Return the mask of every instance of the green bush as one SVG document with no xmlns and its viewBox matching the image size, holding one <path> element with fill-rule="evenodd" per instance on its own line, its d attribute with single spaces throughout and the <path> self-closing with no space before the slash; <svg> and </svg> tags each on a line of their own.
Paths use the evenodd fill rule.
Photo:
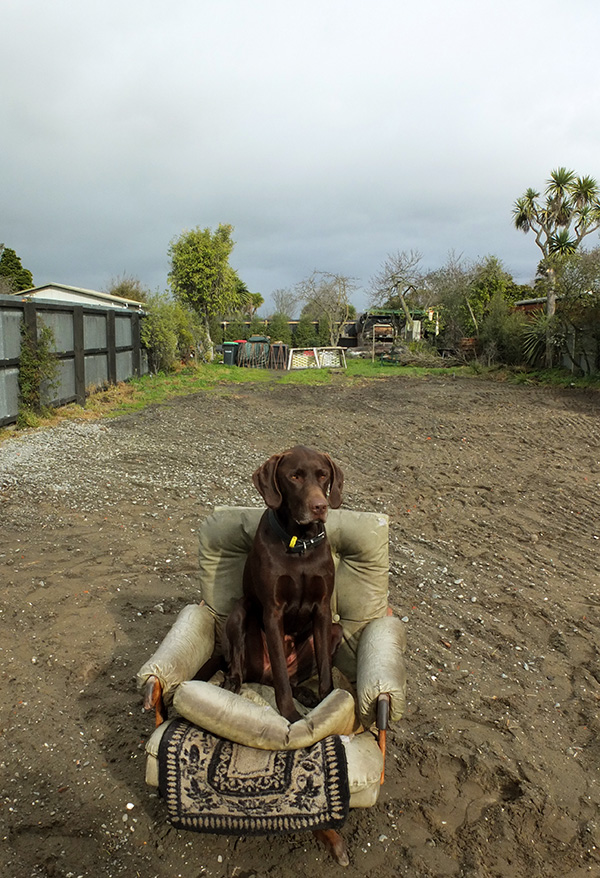
<svg viewBox="0 0 600 878">
<path fill-rule="evenodd" d="M 53 330 L 38 319 L 37 339 L 34 339 L 25 323 L 21 322 L 21 344 L 18 381 L 19 391 L 19 409 L 18 426 L 32 426 L 32 419 L 37 422 L 36 416 L 43 413 L 44 407 L 42 401 L 42 396 L 51 397 L 57 386 L 59 362 L 54 351 L 56 345 Z"/>
<path fill-rule="evenodd" d="M 488 311 L 481 324 L 479 339 L 481 350 L 489 366 L 493 363 L 502 363 L 508 365 L 522 365 L 525 359 L 524 344 L 525 316 L 513 311 L 500 293 L 493 295 Z"/>
<path fill-rule="evenodd" d="M 157 374 L 162 371 L 169 371 L 174 367 L 177 357 L 178 335 L 177 337 L 174 303 L 157 294 L 147 298 L 146 307 L 146 313 L 141 322 L 141 340 L 148 352 L 149 367 L 151 372 Z"/>
<path fill-rule="evenodd" d="M 318 345 L 318 338 L 314 324 L 310 318 L 306 316 L 301 316 L 296 327 L 292 342 L 293 346 L 298 348 L 305 347 L 312 347 Z"/>
<path fill-rule="evenodd" d="M 292 335 L 289 324 L 288 317 L 284 314 L 275 312 L 269 320 L 268 327 L 268 333 L 272 342 L 282 342 L 283 344 L 292 345 Z"/>
<path fill-rule="evenodd" d="M 192 357 L 202 359 L 207 348 L 206 333 L 201 321 L 196 313 L 181 303 L 172 300 L 165 295 L 155 294 L 147 298 L 144 316 L 141 325 L 141 340 L 148 352 L 150 370 L 154 373 L 171 371 L 178 361 L 188 362 Z"/>
</svg>

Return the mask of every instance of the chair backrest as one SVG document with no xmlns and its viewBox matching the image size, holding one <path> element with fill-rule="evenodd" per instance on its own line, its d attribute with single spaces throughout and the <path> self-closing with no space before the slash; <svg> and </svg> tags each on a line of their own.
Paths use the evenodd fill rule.
<svg viewBox="0 0 600 878">
<path fill-rule="evenodd" d="M 332 601 L 332 612 L 336 621 L 340 621 L 344 630 L 344 645 L 335 662 L 347 674 L 353 677 L 356 646 L 360 632 L 367 622 L 386 615 L 388 603 L 388 517 L 382 514 L 338 509 L 329 511 L 326 528 L 336 569 L 335 591 Z M 217 618 L 218 630 L 242 592 L 242 577 L 244 564 L 264 509 L 245 507 L 218 507 L 201 525 L 199 531 L 199 568 L 201 596 Z"/>
</svg>

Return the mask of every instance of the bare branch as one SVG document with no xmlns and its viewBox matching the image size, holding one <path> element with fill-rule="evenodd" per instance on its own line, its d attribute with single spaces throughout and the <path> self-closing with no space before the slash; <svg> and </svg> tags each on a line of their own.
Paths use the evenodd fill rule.
<svg viewBox="0 0 600 878">
<path fill-rule="evenodd" d="M 408 288 L 421 286 L 423 279 L 423 275 L 419 268 L 423 255 L 418 251 L 412 249 L 408 251 L 399 251 L 388 256 L 380 270 L 371 281 L 371 291 L 370 296 L 372 305 L 380 306 L 392 297 L 403 294 Z"/>
</svg>

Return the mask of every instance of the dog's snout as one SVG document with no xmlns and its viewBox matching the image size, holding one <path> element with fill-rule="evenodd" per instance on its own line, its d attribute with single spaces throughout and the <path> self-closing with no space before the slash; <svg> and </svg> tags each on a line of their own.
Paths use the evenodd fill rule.
<svg viewBox="0 0 600 878">
<path fill-rule="evenodd" d="M 315 517 L 321 517 L 325 515 L 327 511 L 328 505 L 326 499 L 319 499 L 311 504 L 311 511 Z"/>
</svg>

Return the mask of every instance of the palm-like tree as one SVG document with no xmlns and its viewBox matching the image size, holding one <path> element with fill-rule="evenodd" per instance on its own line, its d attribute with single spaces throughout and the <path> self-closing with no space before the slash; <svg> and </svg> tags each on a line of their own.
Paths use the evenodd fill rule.
<svg viewBox="0 0 600 878">
<path fill-rule="evenodd" d="M 513 209 L 513 216 L 515 227 L 525 233 L 534 231 L 537 243 L 546 261 L 553 252 L 562 255 L 574 252 L 585 236 L 600 228 L 600 210 L 599 187 L 597 181 L 590 176 L 578 177 L 575 172 L 562 167 L 551 172 L 545 192 L 545 201 L 540 201 L 540 193 L 531 187 L 522 196 L 516 200 Z"/>
<path fill-rule="evenodd" d="M 515 201 L 513 208 L 513 219 L 516 228 L 525 233 L 532 231 L 543 256 L 540 266 L 541 272 L 548 278 L 546 308 L 546 314 L 550 319 L 556 311 L 556 297 L 555 270 L 562 257 L 575 253 L 584 237 L 600 228 L 600 191 L 597 181 L 590 176 L 577 176 L 575 172 L 564 167 L 559 167 L 551 172 L 547 183 L 543 202 L 539 192 L 531 188 Z M 549 338 L 547 348 L 546 365 L 551 365 L 552 349 Z"/>
</svg>

